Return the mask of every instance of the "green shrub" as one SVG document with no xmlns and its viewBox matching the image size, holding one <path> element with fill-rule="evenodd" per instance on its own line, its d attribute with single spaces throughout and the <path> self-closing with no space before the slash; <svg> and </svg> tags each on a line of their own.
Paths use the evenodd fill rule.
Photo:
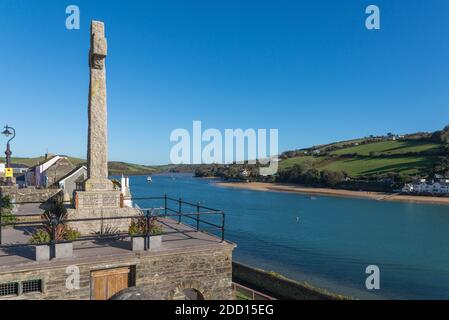
<svg viewBox="0 0 449 320">
<path fill-rule="evenodd" d="M 17 222 L 17 216 L 13 214 L 9 213 L 5 214 L 2 214 L 1 219 L 1 223 L 4 224 L 9 224 Z"/>
<path fill-rule="evenodd" d="M 46 244 L 50 243 L 51 239 L 50 235 L 43 229 L 37 229 L 33 234 L 29 242 L 32 244 L 37 244 L 35 245 L 42 244 Z"/>
<path fill-rule="evenodd" d="M 155 236 L 157 235 L 161 235 L 163 233 L 163 229 L 162 226 L 158 225 L 159 224 L 154 224 L 150 229 L 150 234 Z"/>
<path fill-rule="evenodd" d="M 56 231 L 56 241 L 73 241 L 77 239 L 81 236 L 80 232 L 74 229 L 68 227 L 64 225 L 59 225 Z M 29 242 L 32 244 L 41 244 L 48 243 L 52 240 L 51 233 L 48 227 L 38 229 L 33 233 L 31 238 Z"/>
<path fill-rule="evenodd" d="M 11 211 L 13 207 L 10 197 L 6 195 L 0 195 L 0 212 L 1 210 L 2 214 L 6 214 L 10 212 Z"/>
<path fill-rule="evenodd" d="M 142 235 L 142 233 L 139 226 L 138 225 L 137 221 L 132 221 L 129 228 L 128 232 L 130 236 L 137 236 Z"/>
<path fill-rule="evenodd" d="M 142 236 L 146 234 L 147 234 L 148 224 L 147 226 L 147 221 L 146 217 L 142 216 L 137 218 L 133 219 L 129 227 L 128 232 L 130 236 Z M 151 219 L 150 217 L 149 230 L 149 234 L 152 235 L 160 235 L 163 233 L 163 229 L 161 225 L 157 222 L 156 218 L 152 217 Z"/>
<path fill-rule="evenodd" d="M 81 233 L 77 230 L 67 227 L 65 231 L 65 240 L 72 241 L 76 240 L 77 239 L 81 236 Z"/>
<path fill-rule="evenodd" d="M 4 196 L 0 195 L 0 206 L 1 218 L 0 223 L 4 224 L 7 223 L 13 223 L 17 222 L 17 216 L 11 213 L 13 206 L 10 197 L 6 195 Z"/>
</svg>

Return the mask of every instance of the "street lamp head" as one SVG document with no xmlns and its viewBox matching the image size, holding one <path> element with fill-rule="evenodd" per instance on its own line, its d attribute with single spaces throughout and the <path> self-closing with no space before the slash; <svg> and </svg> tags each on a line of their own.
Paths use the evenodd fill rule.
<svg viewBox="0 0 449 320">
<path fill-rule="evenodd" d="M 9 129 L 11 128 L 7 125 L 4 127 L 6 129 L 1 133 L 4 135 L 7 137 L 8 137 L 13 134 Z"/>
</svg>

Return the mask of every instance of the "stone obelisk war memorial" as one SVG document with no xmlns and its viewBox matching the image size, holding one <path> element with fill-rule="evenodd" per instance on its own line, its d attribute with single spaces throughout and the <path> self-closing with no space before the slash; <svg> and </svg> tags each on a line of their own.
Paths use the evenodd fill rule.
<svg viewBox="0 0 449 320">
<path fill-rule="evenodd" d="M 89 218 L 104 218 L 121 216 L 125 217 L 140 214 L 137 210 L 123 205 L 123 201 L 120 190 L 114 190 L 112 181 L 108 179 L 108 140 L 107 107 L 106 72 L 107 43 L 104 22 L 95 21 L 91 22 L 90 39 L 89 63 L 90 75 L 88 103 L 88 132 L 87 165 L 88 177 L 84 184 L 84 190 L 75 192 L 75 209 L 69 209 L 69 217 L 74 219 Z M 129 227 L 129 219 L 120 220 L 109 220 L 72 223 L 73 227 L 84 234 L 101 232 L 107 228 L 124 231 Z"/>
</svg>

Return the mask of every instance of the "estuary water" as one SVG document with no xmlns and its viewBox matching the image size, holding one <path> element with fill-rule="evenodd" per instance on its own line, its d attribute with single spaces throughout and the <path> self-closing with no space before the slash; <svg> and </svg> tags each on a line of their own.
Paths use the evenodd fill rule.
<svg viewBox="0 0 449 320">
<path fill-rule="evenodd" d="M 270 271 L 275 271 L 293 279 L 307 282 L 315 286 L 356 298 L 417 299 L 449 299 L 449 206 L 344 198 L 246 190 L 221 187 L 216 185 L 217 180 L 195 178 L 188 174 L 153 175 L 153 183 L 148 183 L 145 176 L 130 177 L 130 184 L 133 197 L 166 195 L 226 211 L 226 239 L 237 244 L 234 254 L 234 260 Z M 380 290 L 369 290 L 365 288 L 366 268 L 371 264 L 380 268 Z M 154 201 L 136 201 L 142 208 L 155 206 Z"/>
</svg>

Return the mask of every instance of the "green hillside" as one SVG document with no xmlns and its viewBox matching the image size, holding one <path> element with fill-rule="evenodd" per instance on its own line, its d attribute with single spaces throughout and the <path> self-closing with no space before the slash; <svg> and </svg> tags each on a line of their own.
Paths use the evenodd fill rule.
<svg viewBox="0 0 449 320">
<path fill-rule="evenodd" d="M 17 164 L 22 164 L 30 167 L 35 166 L 43 162 L 44 162 L 45 158 L 44 156 L 39 156 L 41 157 L 24 158 L 26 157 L 14 157 L 11 159 L 12 163 Z M 86 162 L 86 160 L 78 158 L 72 157 L 68 157 L 72 164 L 77 165 L 82 164 Z M 2 162 L 6 162 L 4 157 L 0 159 Z"/>
<path fill-rule="evenodd" d="M 109 173 L 111 175 L 118 175 L 122 174 L 129 175 L 140 175 L 151 174 L 156 172 L 156 169 L 152 167 L 136 164 L 131 164 L 129 163 L 112 161 L 108 163 Z"/>
<path fill-rule="evenodd" d="M 285 159 L 280 162 L 280 170 L 287 170 L 296 165 L 311 167 L 321 170 L 326 169 L 332 171 L 343 171 L 351 177 L 367 176 L 391 173 L 392 172 L 409 176 L 429 172 L 440 161 L 445 152 L 444 143 L 439 143 L 426 141 L 402 140 L 388 140 L 370 143 L 360 144 L 363 140 L 352 140 L 349 147 L 341 147 L 349 142 L 316 147 L 316 149 L 303 151 L 303 155 Z M 329 151 L 325 148 L 336 149 Z M 317 150 L 314 154 L 312 150 Z M 308 155 L 311 153 L 315 155 Z"/>
<path fill-rule="evenodd" d="M 388 155 L 396 154 L 396 155 L 408 153 L 413 153 L 435 151 L 436 153 L 442 150 L 441 149 L 442 145 L 437 143 L 416 141 L 404 141 L 398 140 L 394 141 L 385 141 L 346 148 L 331 152 L 331 154 L 339 155 L 348 154 L 355 154 L 368 156 L 371 153 L 376 153 Z"/>
<path fill-rule="evenodd" d="M 385 174 L 390 172 L 401 173 L 407 175 L 413 175 L 418 174 L 432 168 L 437 162 L 437 157 L 399 157 L 397 158 L 388 158 L 384 159 L 380 158 L 366 159 L 343 159 L 329 162 L 322 166 L 322 168 L 334 171 L 344 171 L 351 177 L 357 177 L 363 175 Z"/>
<path fill-rule="evenodd" d="M 132 175 L 136 175 L 143 174 L 141 175 L 151 174 L 157 171 L 156 167 L 153 167 L 142 165 L 122 162 L 114 161 L 108 162 L 109 172 L 112 175 L 117 175 L 121 174 Z M 12 157 L 12 163 L 17 164 L 22 164 L 31 167 L 39 164 L 45 161 L 45 157 L 43 156 L 39 157 L 28 158 L 20 157 Z M 86 160 L 74 157 L 67 156 L 74 166 L 82 165 L 86 163 Z M 4 158 L 0 158 L 4 163 L 5 159 Z"/>
</svg>

